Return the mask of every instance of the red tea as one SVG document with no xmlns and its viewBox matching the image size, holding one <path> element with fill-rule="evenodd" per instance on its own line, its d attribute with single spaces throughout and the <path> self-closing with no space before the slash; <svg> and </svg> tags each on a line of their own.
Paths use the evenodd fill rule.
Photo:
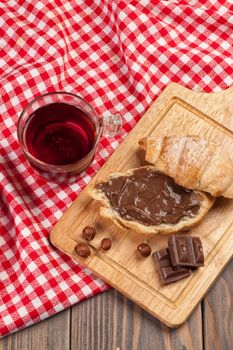
<svg viewBox="0 0 233 350">
<path fill-rule="evenodd" d="M 31 114 L 25 126 L 25 141 L 29 152 L 38 159 L 46 163 L 57 165 L 64 165 L 73 163 L 83 158 L 90 152 L 94 145 L 96 138 L 96 129 L 94 124 L 85 112 L 75 106 L 64 103 L 54 103 L 41 107 Z"/>
</svg>

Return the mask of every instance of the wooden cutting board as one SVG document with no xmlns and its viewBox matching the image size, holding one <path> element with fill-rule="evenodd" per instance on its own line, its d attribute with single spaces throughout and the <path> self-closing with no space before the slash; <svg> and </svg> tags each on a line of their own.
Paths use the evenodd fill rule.
<svg viewBox="0 0 233 350">
<path fill-rule="evenodd" d="M 190 277 L 166 286 L 162 285 L 152 257 L 144 258 L 138 258 L 136 251 L 137 244 L 144 242 L 144 237 L 132 231 L 122 230 L 110 222 L 100 217 L 99 212 L 99 203 L 91 199 L 84 189 L 52 230 L 50 237 L 52 244 L 78 262 L 88 267 L 97 275 L 170 327 L 178 327 L 186 320 L 214 282 L 231 258 L 233 254 L 233 200 L 221 198 L 217 200 L 214 206 L 199 226 L 187 234 L 201 237 L 205 256 L 205 267 L 197 269 Z M 171 83 L 151 106 L 138 123 L 98 173 L 98 178 L 103 178 L 111 172 L 122 171 L 145 164 L 143 159 L 144 153 L 138 146 L 138 140 L 144 136 L 153 135 L 181 135 L 185 134 L 200 135 L 207 139 L 217 141 L 222 145 L 222 149 L 228 149 L 229 153 L 233 155 L 233 100 L 233 87 L 223 92 L 208 94 L 191 91 L 177 84 Z M 91 256 L 85 260 L 79 258 L 74 249 L 76 244 L 82 240 L 82 229 L 87 225 L 95 226 L 97 233 L 96 237 L 90 242 Z M 158 235 L 149 242 L 154 251 L 167 246 L 168 235 Z M 105 236 L 112 239 L 112 248 L 105 253 L 99 249 L 100 242 Z"/>
</svg>

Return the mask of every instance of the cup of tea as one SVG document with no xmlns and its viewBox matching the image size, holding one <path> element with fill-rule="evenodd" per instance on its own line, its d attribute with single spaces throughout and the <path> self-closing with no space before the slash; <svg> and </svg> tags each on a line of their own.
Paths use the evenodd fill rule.
<svg viewBox="0 0 233 350">
<path fill-rule="evenodd" d="M 22 112 L 19 118 L 17 128 L 18 141 L 26 157 L 31 165 L 38 170 L 49 174 L 77 174 L 82 172 L 90 165 L 94 158 L 101 137 L 105 130 L 108 134 L 116 134 L 121 126 L 121 118 L 119 114 L 114 115 L 107 118 L 98 117 L 94 109 L 86 100 L 79 96 L 71 93 L 63 92 L 52 92 L 40 96 L 31 101 Z"/>
</svg>

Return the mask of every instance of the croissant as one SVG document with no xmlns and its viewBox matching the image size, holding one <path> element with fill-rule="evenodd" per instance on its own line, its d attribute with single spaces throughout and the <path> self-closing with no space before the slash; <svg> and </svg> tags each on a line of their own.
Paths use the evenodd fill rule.
<svg viewBox="0 0 233 350">
<path fill-rule="evenodd" d="M 185 231 L 199 224 L 214 203 L 214 199 L 210 194 L 200 191 L 195 191 L 186 189 L 176 184 L 173 179 L 157 171 L 154 166 L 146 166 L 128 170 L 125 172 L 109 174 L 105 179 L 97 179 L 90 184 L 87 189 L 90 196 L 101 203 L 100 213 L 104 218 L 109 219 L 122 228 L 126 228 L 134 230 L 144 235 L 149 238 L 159 233 L 165 234 Z"/>
<path fill-rule="evenodd" d="M 193 189 L 207 192 L 216 197 L 221 196 L 229 198 L 233 198 L 233 162 L 229 154 L 221 149 L 219 145 L 214 142 L 206 140 L 198 136 L 180 136 L 174 137 L 166 136 L 164 137 L 149 137 L 143 138 L 139 141 L 139 145 L 146 151 L 145 158 L 148 162 L 154 165 L 157 170 L 162 172 L 174 179 L 176 183 L 189 189 Z"/>
</svg>

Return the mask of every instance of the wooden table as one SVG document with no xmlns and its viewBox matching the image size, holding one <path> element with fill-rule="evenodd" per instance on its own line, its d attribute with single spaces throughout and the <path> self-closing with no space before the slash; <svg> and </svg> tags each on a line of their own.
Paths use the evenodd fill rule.
<svg viewBox="0 0 233 350">
<path fill-rule="evenodd" d="M 200 304 L 186 323 L 178 329 L 170 329 L 129 300 L 114 290 L 111 290 L 72 307 L 48 319 L 0 340 L 0 350 L 205 350 L 233 350 L 233 344 L 233 261 L 232 261 Z"/>
</svg>

